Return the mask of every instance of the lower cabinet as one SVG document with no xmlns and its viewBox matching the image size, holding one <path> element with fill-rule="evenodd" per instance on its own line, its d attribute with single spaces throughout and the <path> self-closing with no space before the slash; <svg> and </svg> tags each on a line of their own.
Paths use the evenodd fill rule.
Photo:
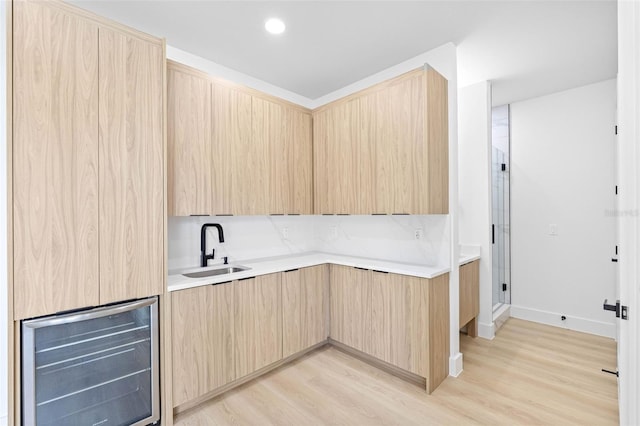
<svg viewBox="0 0 640 426">
<path fill-rule="evenodd" d="M 460 285 L 459 295 L 460 299 L 459 307 L 459 327 L 467 326 L 467 332 L 469 336 L 476 337 L 478 328 L 477 319 L 479 312 L 479 259 L 461 266 L 459 279 Z"/>
<path fill-rule="evenodd" d="M 173 386 L 173 404 L 176 406 L 204 395 L 211 391 L 232 381 L 236 378 L 234 364 L 234 282 L 215 285 L 209 285 L 171 293 Z"/>
<path fill-rule="evenodd" d="M 349 267 L 331 265 L 331 339 L 404 370 L 426 379 L 426 388 L 429 393 L 448 376 L 449 338 L 449 298 L 448 273 L 432 279 L 419 278 Z"/>
<path fill-rule="evenodd" d="M 329 334 L 328 327 L 328 317 L 329 287 L 328 265 L 312 267 L 287 271 L 282 274 L 283 350 L 282 356 L 285 358 L 326 340 Z"/>
<path fill-rule="evenodd" d="M 344 266 L 322 265 L 229 282 L 171 292 L 172 373 L 173 377 L 173 407 L 192 402 L 230 383 L 250 379 L 249 375 L 324 341 L 330 336 L 335 341 L 425 379 L 427 392 L 434 390 L 448 375 L 449 343 L 449 312 L 448 273 L 431 280 Z"/>
<path fill-rule="evenodd" d="M 233 282 L 234 293 L 235 341 L 235 367 L 236 377 L 240 378 L 282 359 L 282 303 L 281 272 Z"/>
</svg>

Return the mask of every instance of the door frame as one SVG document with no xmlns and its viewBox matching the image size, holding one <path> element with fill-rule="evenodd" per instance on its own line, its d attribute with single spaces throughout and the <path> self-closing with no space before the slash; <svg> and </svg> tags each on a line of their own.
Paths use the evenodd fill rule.
<svg viewBox="0 0 640 426">
<path fill-rule="evenodd" d="M 640 424 L 640 411 L 637 402 L 639 394 L 639 360 L 638 333 L 640 329 L 640 315 L 637 314 L 640 303 L 638 259 L 640 252 L 640 176 L 638 172 L 640 161 L 640 117 L 640 1 L 618 0 L 618 85 L 617 89 L 618 129 L 617 145 L 618 159 L 618 189 L 617 205 L 619 252 L 619 273 L 617 283 L 621 304 L 629 306 L 628 320 L 618 320 L 618 367 L 619 375 L 618 388 L 620 425 Z"/>
</svg>

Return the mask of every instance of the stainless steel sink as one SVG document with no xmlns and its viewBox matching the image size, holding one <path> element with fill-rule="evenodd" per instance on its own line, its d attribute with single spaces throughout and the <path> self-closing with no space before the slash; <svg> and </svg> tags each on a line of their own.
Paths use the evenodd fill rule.
<svg viewBox="0 0 640 426">
<path fill-rule="evenodd" d="M 182 274 L 183 276 L 191 278 L 199 278 L 224 275 L 238 272 L 245 271 L 251 269 L 251 268 L 240 266 L 230 266 L 228 267 L 208 270 Z"/>
</svg>

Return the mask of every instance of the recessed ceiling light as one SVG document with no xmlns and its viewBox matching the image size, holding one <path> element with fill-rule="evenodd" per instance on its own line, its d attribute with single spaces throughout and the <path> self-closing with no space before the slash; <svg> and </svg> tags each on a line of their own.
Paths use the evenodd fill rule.
<svg viewBox="0 0 640 426">
<path fill-rule="evenodd" d="M 269 33 L 274 34 L 280 34 L 284 32 L 286 27 L 283 21 L 277 18 L 270 18 L 272 19 L 268 19 L 265 23 L 265 28 Z"/>
</svg>

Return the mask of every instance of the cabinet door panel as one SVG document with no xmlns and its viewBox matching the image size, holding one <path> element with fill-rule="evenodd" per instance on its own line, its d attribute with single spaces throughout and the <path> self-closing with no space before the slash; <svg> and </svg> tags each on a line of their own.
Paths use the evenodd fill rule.
<svg viewBox="0 0 640 426">
<path fill-rule="evenodd" d="M 328 270 L 326 265 L 282 273 L 283 323 L 283 357 L 286 357 L 326 340 L 328 333 L 327 327 L 328 287 Z"/>
<path fill-rule="evenodd" d="M 287 156 L 286 163 L 286 176 L 282 176 L 286 184 L 282 190 L 288 194 L 288 200 L 284 203 L 288 206 L 283 213 L 308 214 L 313 214 L 313 177 L 312 172 L 313 168 L 312 149 L 312 122 L 311 115 L 293 108 L 286 108 L 284 112 L 285 138 Z"/>
<path fill-rule="evenodd" d="M 60 10 L 53 4 L 20 1 L 13 3 L 13 84 L 13 213 L 15 318 L 20 319 L 99 304 L 98 189 L 98 27 Z"/>
<path fill-rule="evenodd" d="M 235 344 L 235 361 L 236 377 L 240 378 L 259 369 L 282 359 L 282 317 L 281 294 L 281 274 L 271 274 L 234 282 L 235 328 L 236 335 Z"/>
<path fill-rule="evenodd" d="M 427 182 L 428 188 L 428 197 L 422 197 L 418 211 L 421 214 L 448 214 L 449 204 L 449 164 L 448 123 L 448 82 L 444 77 L 430 67 L 426 72 L 425 79 L 426 83 L 427 133 L 427 138 L 424 144 L 424 153 L 422 157 L 424 173 L 420 176 L 421 182 Z"/>
<path fill-rule="evenodd" d="M 99 168 L 100 250 L 100 304 L 163 293 L 164 267 L 164 236 L 163 115 L 163 50 L 161 45 L 148 42 L 101 27 L 99 41 L 100 72 L 99 147 Z"/>
<path fill-rule="evenodd" d="M 472 319 L 478 316 L 479 312 L 479 261 L 473 261 L 475 262 L 468 263 L 460 267 L 460 302 L 459 325 L 461 328 Z"/>
<path fill-rule="evenodd" d="M 169 216 L 188 216 L 194 214 L 211 214 L 212 189 L 211 114 L 212 103 L 211 96 L 211 82 L 207 79 L 173 69 L 169 65 L 167 78 L 168 110 L 167 115 L 168 123 L 168 202 Z"/>
<path fill-rule="evenodd" d="M 423 165 L 418 152 L 423 149 L 425 137 L 425 118 L 423 73 L 416 73 L 413 77 L 407 78 L 367 96 L 368 102 L 361 105 L 369 107 L 361 109 L 363 126 L 368 132 L 368 138 L 375 151 L 375 191 L 375 200 L 374 212 L 390 214 L 397 213 L 418 213 L 416 207 L 417 199 L 428 195 L 427 187 L 419 179 L 418 171 Z"/>
<path fill-rule="evenodd" d="M 234 359 L 233 294 L 233 283 L 227 283 L 211 286 L 205 286 L 171 293 L 172 301 L 173 399 L 174 406 L 190 401 L 232 381 L 235 379 Z"/>
<path fill-rule="evenodd" d="M 374 271 L 372 275 L 371 288 L 371 337 L 367 343 L 366 352 L 382 360 L 404 369 L 409 369 L 409 361 L 411 349 L 410 335 L 411 319 L 409 288 L 403 276 L 383 273 Z"/>
<path fill-rule="evenodd" d="M 213 159 L 212 167 L 213 173 L 213 209 L 216 214 L 226 214 L 243 215 L 254 214 L 255 207 L 258 203 L 253 199 L 254 193 L 251 185 L 254 179 L 254 173 L 258 173 L 253 163 L 252 130 L 252 100 L 250 95 L 214 82 L 213 87 Z"/>
<path fill-rule="evenodd" d="M 360 182 L 365 178 L 360 176 L 359 129 L 359 99 L 341 103 L 314 114 L 314 138 L 315 172 L 319 181 L 316 185 L 317 202 L 316 213 L 351 214 L 367 210 L 359 204 L 362 197 L 370 194 L 359 194 Z"/>
<path fill-rule="evenodd" d="M 332 339 L 362 351 L 366 351 L 370 337 L 371 299 L 371 271 L 361 270 L 349 267 L 330 265 L 330 306 L 331 316 L 330 323 L 331 331 L 330 335 Z"/>
<path fill-rule="evenodd" d="M 284 109 L 281 105 L 253 96 L 252 101 L 252 149 L 246 153 L 249 163 L 246 173 L 249 179 L 245 182 L 252 188 L 254 204 L 251 208 L 251 214 L 286 214 L 289 207 L 288 177 L 287 170 L 289 166 L 288 160 L 287 143 L 285 136 L 284 115 Z"/>
</svg>

